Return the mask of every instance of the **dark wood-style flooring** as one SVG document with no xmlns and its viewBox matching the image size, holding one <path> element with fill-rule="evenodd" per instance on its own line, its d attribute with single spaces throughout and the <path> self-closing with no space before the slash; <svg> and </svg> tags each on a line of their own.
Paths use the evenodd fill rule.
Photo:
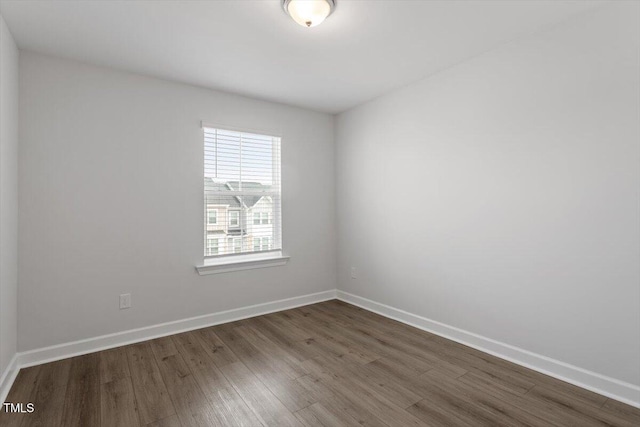
<svg viewBox="0 0 640 427">
<path fill-rule="evenodd" d="M 34 402 L 36 411 L 30 414 L 0 414 L 0 426 L 127 426 L 326 426 L 582 426 L 640 426 L 640 410 L 442 338 L 335 300 L 49 363 L 21 370 L 8 396 L 8 402 Z"/>
</svg>

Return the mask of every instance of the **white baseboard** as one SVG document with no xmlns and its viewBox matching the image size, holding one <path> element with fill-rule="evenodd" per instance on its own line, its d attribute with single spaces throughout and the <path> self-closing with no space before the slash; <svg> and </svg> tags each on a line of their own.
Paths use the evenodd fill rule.
<svg viewBox="0 0 640 427">
<path fill-rule="evenodd" d="M 4 402 L 14 381 L 19 371 L 18 364 L 18 355 L 14 353 L 14 355 L 0 378 L 0 402 Z"/>
<path fill-rule="evenodd" d="M 174 334 L 293 308 L 329 300 L 336 298 L 384 316 L 452 340 L 487 353 L 614 399 L 640 408 L 640 387 L 513 346 L 426 318 L 380 303 L 339 290 L 330 290 L 322 292 L 244 307 L 225 311 L 101 336 L 18 353 L 13 358 L 0 379 L 0 403 L 4 401 L 20 369 L 31 366 Z"/>
<path fill-rule="evenodd" d="M 106 335 L 76 341 L 18 353 L 14 358 L 0 380 L 0 402 L 4 402 L 10 388 L 14 381 L 19 369 L 112 348 L 174 334 L 257 316 L 329 300 L 336 298 L 336 289 L 322 292 L 295 297 L 204 315 Z"/>
<path fill-rule="evenodd" d="M 539 372 L 633 406 L 640 408 L 640 387 L 636 385 L 622 381 L 575 366 L 507 344 L 467 331 L 451 326 L 349 293 L 337 289 L 337 299 L 344 301 L 370 311 L 432 333 Z"/>
</svg>

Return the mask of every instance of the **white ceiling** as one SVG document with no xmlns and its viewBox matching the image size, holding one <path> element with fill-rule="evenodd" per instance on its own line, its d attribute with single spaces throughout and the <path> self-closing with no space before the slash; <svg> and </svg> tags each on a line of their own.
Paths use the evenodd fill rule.
<svg viewBox="0 0 640 427">
<path fill-rule="evenodd" d="M 498 1 L 426 1 L 338 0 L 336 11 L 320 26 L 309 29 L 297 25 L 281 9 L 280 0 L 176 1 L 30 1 L 0 0 L 0 10 L 20 48 L 178 81 L 332 113 L 340 112 L 526 34 L 535 31 L 601 4 L 597 1 L 528 0 Z"/>
</svg>

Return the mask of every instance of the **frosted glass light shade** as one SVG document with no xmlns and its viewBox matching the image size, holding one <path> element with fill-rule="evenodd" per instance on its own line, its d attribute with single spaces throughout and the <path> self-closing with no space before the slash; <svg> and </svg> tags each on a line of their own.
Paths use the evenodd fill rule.
<svg viewBox="0 0 640 427">
<path fill-rule="evenodd" d="M 318 25 L 324 21 L 332 12 L 335 5 L 335 0 L 284 0 L 283 7 L 293 20 L 299 24 L 306 27 L 313 27 Z"/>
</svg>

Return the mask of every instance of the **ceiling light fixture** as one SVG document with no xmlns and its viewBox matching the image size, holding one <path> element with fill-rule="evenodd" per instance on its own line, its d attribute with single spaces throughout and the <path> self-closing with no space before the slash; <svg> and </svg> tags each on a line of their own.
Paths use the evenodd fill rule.
<svg viewBox="0 0 640 427">
<path fill-rule="evenodd" d="M 282 0 L 282 6 L 284 10 L 294 21 L 303 26 L 308 27 L 313 27 L 319 25 L 335 10 L 336 0 Z"/>
</svg>

